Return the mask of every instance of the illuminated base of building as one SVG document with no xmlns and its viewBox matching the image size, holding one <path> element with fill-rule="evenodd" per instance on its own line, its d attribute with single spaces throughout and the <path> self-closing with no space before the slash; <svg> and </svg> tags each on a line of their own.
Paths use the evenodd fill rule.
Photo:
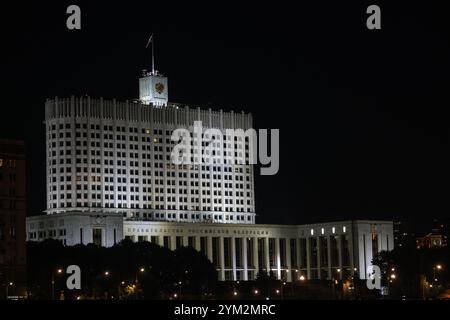
<svg viewBox="0 0 450 320">
<path fill-rule="evenodd" d="M 325 280 L 342 279 L 348 276 L 357 276 L 361 279 L 365 279 L 374 254 L 380 251 L 389 251 L 394 249 L 393 234 L 393 223 L 389 221 L 371 221 L 365 220 L 345 221 L 305 225 L 226 224 L 128 220 L 117 214 L 79 213 L 74 212 L 51 215 L 28 217 L 27 222 L 27 241 L 41 241 L 48 238 L 60 239 L 65 245 L 94 243 L 100 246 L 111 246 L 123 239 L 129 239 L 133 241 L 149 241 L 173 250 L 183 246 L 190 246 L 204 253 L 217 268 L 219 281 L 254 280 L 259 271 L 272 271 L 276 278 L 288 282 L 300 279 L 320 279 Z"/>
</svg>

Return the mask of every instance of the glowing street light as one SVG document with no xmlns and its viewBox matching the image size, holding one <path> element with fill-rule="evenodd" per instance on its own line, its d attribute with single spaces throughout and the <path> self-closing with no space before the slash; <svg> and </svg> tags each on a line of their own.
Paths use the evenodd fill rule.
<svg viewBox="0 0 450 320">
<path fill-rule="evenodd" d="M 304 275 L 301 275 L 299 279 L 300 281 L 304 281 L 305 279 Z"/>
<path fill-rule="evenodd" d="M 433 278 L 436 278 L 436 268 L 439 272 L 442 268 L 442 265 L 438 264 L 434 266 L 433 267 Z"/>
<path fill-rule="evenodd" d="M 276 294 L 279 294 L 280 292 L 280 290 L 278 289 L 276 289 Z"/>
<path fill-rule="evenodd" d="M 104 274 L 106 277 L 109 276 L 110 272 L 109 274 L 109 271 L 105 271 Z"/>
<path fill-rule="evenodd" d="M 237 291 L 233 291 L 233 295 L 236 296 L 238 295 L 238 292 Z"/>
<path fill-rule="evenodd" d="M 135 285 L 139 284 L 138 283 L 138 273 L 141 272 L 139 273 L 143 273 L 145 272 L 145 268 L 144 267 L 140 267 L 136 273 L 135 276 Z M 139 298 L 138 297 L 138 291 L 136 287 L 135 294 L 135 299 Z"/>
<path fill-rule="evenodd" d="M 258 295 L 259 291 L 256 289 L 253 291 L 255 295 Z"/>
<path fill-rule="evenodd" d="M 52 300 L 55 300 L 55 274 L 54 269 L 51 274 L 51 278 L 52 292 Z M 56 272 L 58 275 L 63 273 L 63 269 L 62 268 L 58 268 L 56 271 Z"/>
<path fill-rule="evenodd" d="M 395 274 L 391 274 L 390 278 L 392 279 L 396 279 L 396 275 Z"/>
</svg>

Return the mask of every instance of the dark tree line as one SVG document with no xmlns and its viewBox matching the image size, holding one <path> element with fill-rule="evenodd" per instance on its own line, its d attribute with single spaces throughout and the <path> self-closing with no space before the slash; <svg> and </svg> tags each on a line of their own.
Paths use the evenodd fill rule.
<svg viewBox="0 0 450 320">
<path fill-rule="evenodd" d="M 389 287 L 391 297 L 396 298 L 406 297 L 409 298 L 422 298 L 428 296 L 436 296 L 441 292 L 450 288 L 449 277 L 450 247 L 446 247 L 429 249 L 417 249 L 413 247 L 401 247 L 389 252 L 384 251 L 375 256 L 372 262 L 380 267 L 382 275 L 382 285 Z"/>
<path fill-rule="evenodd" d="M 85 299 L 97 299 L 101 298 L 116 299 L 157 299 L 180 298 L 201 298 L 214 291 L 217 277 L 215 268 L 203 254 L 190 247 L 182 247 L 174 251 L 168 249 L 149 242 L 133 242 L 126 240 L 110 248 L 98 247 L 94 244 L 70 246 L 63 246 L 58 240 L 47 240 L 39 243 L 33 242 L 27 242 L 28 263 L 27 267 L 29 292 L 32 299 L 49 299 L 53 296 L 57 299 L 75 299 L 79 297 Z M 81 270 L 81 290 L 68 290 L 66 286 L 66 268 L 70 265 L 78 265 Z"/>
</svg>

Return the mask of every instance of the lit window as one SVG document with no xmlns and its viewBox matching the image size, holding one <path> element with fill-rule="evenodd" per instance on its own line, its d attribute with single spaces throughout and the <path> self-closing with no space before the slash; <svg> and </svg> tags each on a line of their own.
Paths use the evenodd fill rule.
<svg viewBox="0 0 450 320">
<path fill-rule="evenodd" d="M 323 236 L 324 232 L 324 228 L 321 228 L 321 233 Z"/>
<path fill-rule="evenodd" d="M 0 159 L 0 167 L 3 167 L 3 159 Z"/>
<path fill-rule="evenodd" d="M 314 235 L 314 229 L 311 229 L 311 235 Z"/>
<path fill-rule="evenodd" d="M 343 231 L 345 234 L 346 230 L 346 226 L 343 226 Z"/>
<path fill-rule="evenodd" d="M 335 231 L 335 227 L 332 227 L 332 232 L 334 235 Z"/>
</svg>

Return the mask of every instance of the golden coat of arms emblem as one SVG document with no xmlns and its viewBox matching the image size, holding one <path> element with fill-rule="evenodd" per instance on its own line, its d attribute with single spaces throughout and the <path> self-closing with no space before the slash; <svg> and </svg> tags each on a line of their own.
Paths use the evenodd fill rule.
<svg viewBox="0 0 450 320">
<path fill-rule="evenodd" d="M 155 89 L 158 94 L 161 94 L 164 90 L 164 84 L 163 84 L 159 82 L 155 84 Z"/>
</svg>

